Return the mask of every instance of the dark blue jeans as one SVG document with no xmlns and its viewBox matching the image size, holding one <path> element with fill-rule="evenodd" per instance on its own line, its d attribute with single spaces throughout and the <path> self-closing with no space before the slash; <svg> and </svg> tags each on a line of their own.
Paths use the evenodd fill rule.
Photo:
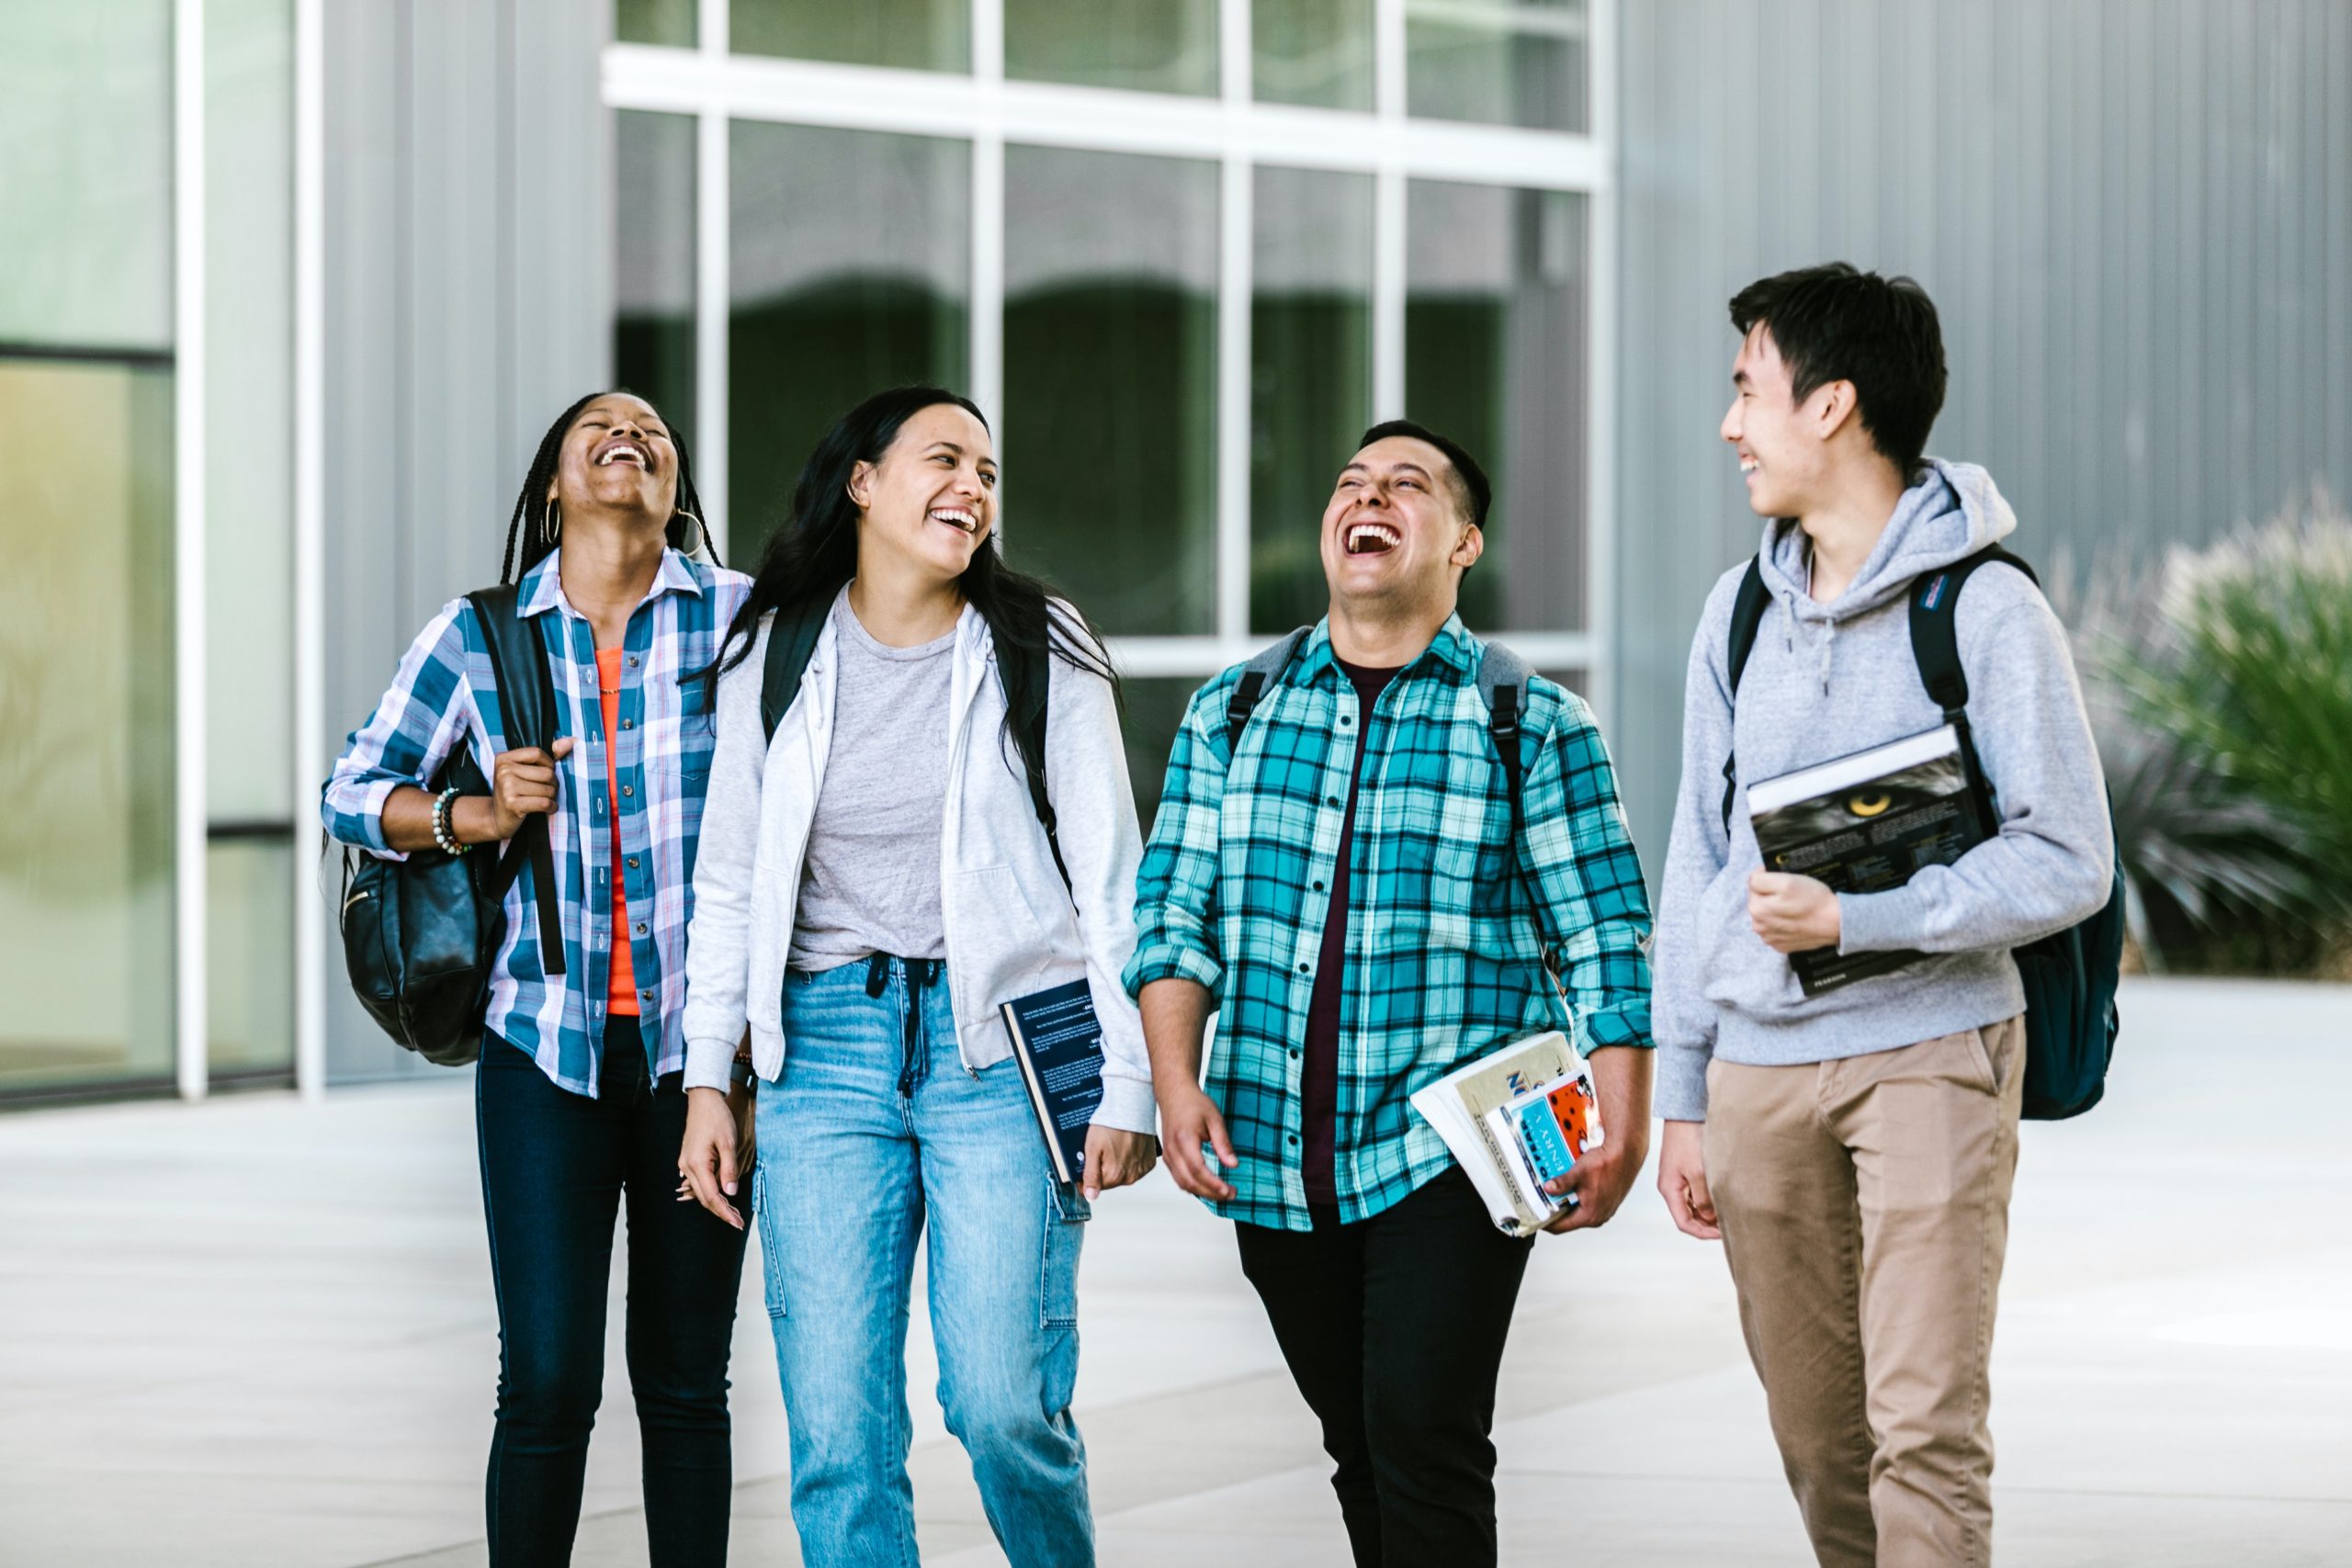
<svg viewBox="0 0 2352 1568">
<path fill-rule="evenodd" d="M 626 1197 L 628 1243 L 627 1359 L 642 1438 L 644 1497 L 652 1568 L 724 1568 L 732 1489 L 727 1369 L 746 1236 L 692 1203 L 674 1201 L 686 1100 L 677 1073 L 652 1084 L 635 1020 L 610 1020 L 597 1099 L 559 1089 L 519 1047 L 491 1035 L 478 1068 L 477 1117 L 483 1190 L 501 1331 L 501 1373 L 485 1497 L 491 1562 L 497 1568 L 569 1563 L 581 1506 L 587 1447 L 601 1393 L 615 1219 Z"/>
</svg>

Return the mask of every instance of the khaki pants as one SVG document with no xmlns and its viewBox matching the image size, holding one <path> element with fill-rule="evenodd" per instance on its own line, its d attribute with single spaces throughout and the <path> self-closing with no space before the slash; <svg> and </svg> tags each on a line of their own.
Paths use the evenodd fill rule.
<svg viewBox="0 0 2352 1568">
<path fill-rule="evenodd" d="M 1771 1426 L 1816 1555 L 1824 1568 L 1896 1568 L 1989 1562 L 1993 1450 L 1988 1427 L 1989 1356 L 2017 1151 L 2024 1047 L 2022 1017 L 1881 1053 L 1821 1064 L 1771 1067 L 1712 1063 L 1703 1155 L 1751 1356 L 1767 1393 Z"/>
</svg>

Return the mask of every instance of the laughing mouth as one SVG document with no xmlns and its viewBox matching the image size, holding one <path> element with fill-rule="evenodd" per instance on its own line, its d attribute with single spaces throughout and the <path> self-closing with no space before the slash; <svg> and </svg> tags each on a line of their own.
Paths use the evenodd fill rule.
<svg viewBox="0 0 2352 1568">
<path fill-rule="evenodd" d="M 955 527 L 967 534 L 977 534 L 978 523 L 976 513 L 967 509 L 960 507 L 933 508 L 927 515 L 929 520 Z"/>
<path fill-rule="evenodd" d="M 621 437 L 612 440 L 594 458 L 592 466 L 599 468 L 610 466 L 616 462 L 632 462 L 643 471 L 650 470 L 651 464 L 650 454 L 643 445 L 630 438 Z"/>
<path fill-rule="evenodd" d="M 1739 470 L 1744 477 L 1753 475 L 1760 468 L 1758 459 L 1749 456 L 1742 456 L 1739 464 Z"/>
<path fill-rule="evenodd" d="M 1351 556 L 1388 553 L 1401 546 L 1401 534 L 1395 528 L 1385 524 L 1366 522 L 1351 525 L 1345 531 L 1343 537 L 1345 553 Z"/>
</svg>

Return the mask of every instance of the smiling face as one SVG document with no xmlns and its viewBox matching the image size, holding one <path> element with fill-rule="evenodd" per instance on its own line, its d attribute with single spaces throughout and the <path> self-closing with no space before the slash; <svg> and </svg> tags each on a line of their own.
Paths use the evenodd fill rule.
<svg viewBox="0 0 2352 1568">
<path fill-rule="evenodd" d="M 1826 443 L 1839 423 L 1832 417 L 1841 395 L 1850 401 L 1850 384 L 1834 381 L 1816 388 L 1802 404 L 1794 399 L 1792 370 L 1771 339 L 1767 323 L 1759 322 L 1746 334 L 1734 366 L 1735 395 L 1718 433 L 1736 452 L 1752 511 L 1767 518 L 1801 517 L 1812 511 L 1828 476 L 1831 457 Z"/>
<path fill-rule="evenodd" d="M 548 499 L 560 501 L 569 517 L 594 510 L 638 515 L 658 527 L 666 525 L 674 512 L 678 468 L 677 452 L 667 425 L 650 403 L 628 393 L 614 392 L 593 400 L 576 415 L 564 438 Z"/>
<path fill-rule="evenodd" d="M 923 567 L 944 581 L 960 577 L 991 532 L 996 513 L 997 469 L 987 426 L 960 405 L 944 402 L 928 405 L 907 419 L 877 463 L 857 463 L 849 484 L 851 498 L 862 511 L 859 542 L 862 572 L 874 550 L 890 551 Z"/>
<path fill-rule="evenodd" d="M 1437 447 L 1409 436 L 1389 435 L 1361 449 L 1340 473 L 1322 521 L 1321 557 L 1334 603 L 1345 604 L 1450 600 L 1457 591 L 1460 573 L 1476 560 L 1483 548 L 1482 532 L 1471 523 L 1448 459 Z"/>
</svg>

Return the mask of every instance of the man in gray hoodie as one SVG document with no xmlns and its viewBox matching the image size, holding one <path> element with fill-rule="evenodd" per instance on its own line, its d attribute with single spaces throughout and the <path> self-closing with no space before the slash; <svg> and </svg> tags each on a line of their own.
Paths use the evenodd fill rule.
<svg viewBox="0 0 2352 1568">
<path fill-rule="evenodd" d="M 1818 1560 L 1825 1565 L 1985 1563 L 1990 1558 L 1989 1353 L 2020 1113 L 2024 994 L 2010 951 L 2096 913 L 2109 897 L 2113 852 L 2103 782 L 2062 626 L 2028 577 L 1997 562 L 1970 576 L 1954 615 L 1974 742 L 1996 798 L 1998 832 L 1949 866 L 1929 866 L 1893 891 L 1840 895 L 1814 878 L 1764 872 L 1744 795 L 1747 784 L 1938 728 L 1944 716 L 1922 685 L 1910 642 L 1908 592 L 1916 581 L 2006 538 L 2017 519 L 1983 468 L 1922 457 L 1947 378 L 1937 313 L 1918 286 L 1834 264 L 1759 280 L 1730 301 L 1740 342 L 1722 435 L 1736 450 L 1752 509 L 1766 519 L 1758 561 L 1769 601 L 1735 698 L 1726 646 L 1743 562 L 1709 596 L 1689 661 L 1681 784 L 1661 896 L 1655 958 L 1661 1193 L 1681 1230 L 1724 1243 L 1749 1351 L 1766 1390 L 1773 1431 Z M 1785 955 L 1821 947 L 1925 953 L 1906 966 L 1806 998 Z"/>
</svg>

